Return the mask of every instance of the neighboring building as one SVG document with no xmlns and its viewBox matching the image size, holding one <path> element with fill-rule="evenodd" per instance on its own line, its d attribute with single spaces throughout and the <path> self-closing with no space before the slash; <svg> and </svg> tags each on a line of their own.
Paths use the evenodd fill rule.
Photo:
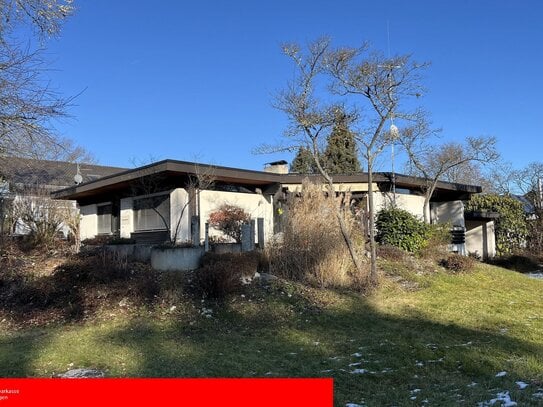
<svg viewBox="0 0 543 407">
<path fill-rule="evenodd" d="M 307 178 L 318 181 L 320 176 L 285 173 L 286 162 L 269 163 L 264 172 L 170 160 L 164 160 L 150 165 L 106 176 L 100 179 L 53 192 L 53 198 L 76 200 L 82 214 L 81 239 L 107 234 L 149 242 L 170 240 L 178 242 L 192 241 L 195 235 L 204 238 L 204 225 L 210 213 L 225 203 L 240 206 L 254 218 L 262 218 L 264 230 L 259 232 L 267 239 L 280 230 L 288 195 L 301 190 L 303 180 Z M 470 233 L 471 224 L 465 222 L 463 200 L 469 200 L 471 195 L 482 192 L 478 186 L 439 182 L 431 201 L 431 222 L 450 222 L 456 231 L 454 250 L 466 255 L 465 237 L 477 239 L 477 234 Z M 424 197 L 423 190 L 426 184 L 424 179 L 395 174 L 395 204 L 422 218 Z M 354 203 L 366 209 L 368 188 L 367 173 L 333 176 L 337 193 L 349 192 Z M 375 173 L 374 178 L 375 201 L 377 210 L 391 204 L 393 199 L 392 176 L 388 173 Z M 190 187 L 199 174 L 213 177 L 213 184 L 202 190 Z M 494 249 L 488 246 L 482 253 L 492 253 Z"/>
<path fill-rule="evenodd" d="M 44 160 L 30 159 L 14 157 L 0 157 L 1 162 L 0 167 L 0 179 L 7 183 L 10 191 L 16 193 L 37 188 L 54 190 L 68 187 L 76 184 L 74 177 L 79 173 L 82 178 L 80 183 L 85 183 L 93 181 L 103 177 L 127 170 L 126 168 L 106 166 L 91 164 Z"/>
<path fill-rule="evenodd" d="M 127 170 L 124 168 L 104 166 L 83 163 L 79 164 L 67 162 L 31 159 L 12 157 L 0 157 L 0 226 L 5 227 L 4 220 L 8 215 L 8 208 L 22 199 L 31 199 L 41 202 L 49 197 L 51 191 L 75 185 L 76 181 L 85 182 L 90 182 L 105 176 Z M 7 226 L 10 233 L 19 234 L 29 234 L 29 227 L 19 219 L 13 219 L 11 224 Z M 76 209 L 76 203 L 73 201 L 65 205 Z M 63 228 L 64 234 L 68 232 Z"/>
</svg>

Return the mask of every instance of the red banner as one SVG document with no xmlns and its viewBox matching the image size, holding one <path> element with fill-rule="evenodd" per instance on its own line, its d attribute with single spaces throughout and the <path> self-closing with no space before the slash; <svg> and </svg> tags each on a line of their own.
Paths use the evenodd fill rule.
<svg viewBox="0 0 543 407">
<path fill-rule="evenodd" d="M 128 406 L 132 407 L 157 405 L 161 407 L 178 406 L 221 407 L 225 406 L 248 407 L 329 407 L 333 406 L 333 379 L 327 379 L 0 379 L 0 406 L 38 406 L 79 407 Z"/>
</svg>

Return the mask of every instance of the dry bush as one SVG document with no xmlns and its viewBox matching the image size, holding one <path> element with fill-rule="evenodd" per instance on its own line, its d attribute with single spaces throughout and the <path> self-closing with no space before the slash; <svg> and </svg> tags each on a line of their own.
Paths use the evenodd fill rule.
<svg viewBox="0 0 543 407">
<path fill-rule="evenodd" d="M 473 271 L 475 266 L 476 262 L 472 257 L 460 255 L 460 254 L 453 253 L 448 255 L 448 256 L 440 261 L 440 265 L 450 271 L 454 273 L 468 272 Z"/>
<path fill-rule="evenodd" d="M 349 197 L 330 198 L 326 196 L 321 185 L 303 182 L 301 195 L 291 198 L 288 207 L 288 214 L 285 221 L 282 241 L 274 243 L 270 248 L 269 259 L 274 272 L 286 278 L 306 282 L 323 287 L 336 287 L 359 286 L 365 284 L 366 276 L 361 276 L 356 272 L 350 255 L 340 231 L 337 216 L 338 207 L 342 206 L 345 200 L 348 204 Z M 364 237 L 360 226 L 346 205 L 346 209 L 341 211 L 357 249 L 362 252 L 364 245 Z"/>
<path fill-rule="evenodd" d="M 54 247 L 55 239 L 61 231 L 63 226 L 67 226 L 72 234 L 79 233 L 79 216 L 76 211 L 69 202 L 50 199 L 48 190 L 38 189 L 27 191 L 29 195 L 20 196 L 13 200 L 11 211 L 11 217 L 21 228 L 27 232 L 34 246 Z"/>
<path fill-rule="evenodd" d="M 379 245 L 377 248 L 377 256 L 385 260 L 398 261 L 403 261 L 410 255 L 406 251 L 402 249 L 395 246 L 389 245 Z"/>
<path fill-rule="evenodd" d="M 260 260 L 260 254 L 255 252 L 239 253 L 228 253 L 218 254 L 209 252 L 204 255 L 201 268 L 194 272 L 191 290 L 193 293 L 204 298 L 222 301 L 229 295 L 238 291 L 242 284 L 242 277 L 252 278 L 257 270 Z"/>
</svg>

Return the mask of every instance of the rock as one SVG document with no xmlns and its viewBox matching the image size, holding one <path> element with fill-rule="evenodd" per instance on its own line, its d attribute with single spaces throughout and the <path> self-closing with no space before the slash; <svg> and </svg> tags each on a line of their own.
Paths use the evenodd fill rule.
<svg viewBox="0 0 543 407">
<path fill-rule="evenodd" d="M 64 378 L 105 378 L 105 372 L 97 369 L 91 369 L 79 368 L 77 369 L 73 369 L 66 372 L 55 377 Z"/>
</svg>

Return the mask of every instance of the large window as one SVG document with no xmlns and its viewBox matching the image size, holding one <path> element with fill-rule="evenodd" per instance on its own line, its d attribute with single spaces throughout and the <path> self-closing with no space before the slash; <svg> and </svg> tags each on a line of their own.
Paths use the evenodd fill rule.
<svg viewBox="0 0 543 407">
<path fill-rule="evenodd" d="M 105 204 L 97 206 L 98 228 L 98 234 L 108 234 L 112 233 L 112 204 Z"/>
<path fill-rule="evenodd" d="M 159 230 L 167 230 L 170 222 L 170 207 L 169 194 L 139 199 L 134 200 L 134 226 L 136 231 Z"/>
</svg>

